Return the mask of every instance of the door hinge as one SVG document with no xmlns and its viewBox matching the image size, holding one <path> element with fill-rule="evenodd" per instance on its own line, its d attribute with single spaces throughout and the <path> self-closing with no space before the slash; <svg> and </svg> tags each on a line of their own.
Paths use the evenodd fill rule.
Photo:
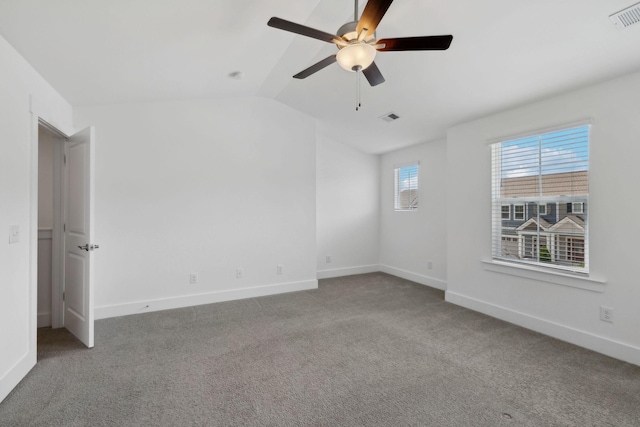
<svg viewBox="0 0 640 427">
<path fill-rule="evenodd" d="M 64 302 L 65 300 L 65 293 L 63 290 L 62 299 Z"/>
<path fill-rule="evenodd" d="M 63 232 L 66 232 L 66 224 L 63 224 Z"/>
<path fill-rule="evenodd" d="M 64 164 L 68 163 L 67 162 L 67 157 L 65 153 L 64 158 Z"/>
</svg>

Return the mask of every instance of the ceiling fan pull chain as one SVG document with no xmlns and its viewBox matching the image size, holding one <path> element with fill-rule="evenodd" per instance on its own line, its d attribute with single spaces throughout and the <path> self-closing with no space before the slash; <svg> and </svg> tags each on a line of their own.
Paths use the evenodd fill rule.
<svg viewBox="0 0 640 427">
<path fill-rule="evenodd" d="M 361 90 L 360 85 L 360 72 L 356 70 L 356 108 L 355 108 L 357 112 L 361 106 L 361 102 L 360 93 Z"/>
<path fill-rule="evenodd" d="M 358 79 L 357 83 L 358 87 L 358 110 L 361 106 L 361 90 L 362 72 L 360 71 L 356 74 L 358 74 Z"/>
</svg>

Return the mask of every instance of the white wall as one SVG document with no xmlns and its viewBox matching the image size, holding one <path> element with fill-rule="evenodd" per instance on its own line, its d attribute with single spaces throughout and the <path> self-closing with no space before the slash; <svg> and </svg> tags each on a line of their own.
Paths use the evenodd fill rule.
<svg viewBox="0 0 640 427">
<path fill-rule="evenodd" d="M 75 110 L 77 128 L 90 124 L 96 127 L 95 243 L 101 246 L 95 257 L 95 316 L 100 318 L 316 287 L 315 120 L 275 101 L 261 98 L 224 99 L 83 107 Z M 199 273 L 199 285 L 189 284 L 189 273 Z M 244 268 L 244 278 L 236 279 L 236 268 Z M 284 274 L 276 275 L 276 265 L 284 266 Z"/>
<path fill-rule="evenodd" d="M 447 160 L 447 196 L 448 301 L 463 305 L 636 364 L 640 364 L 640 290 L 637 271 L 640 202 L 637 189 L 640 173 L 637 163 L 640 156 L 640 128 L 638 121 L 640 106 L 637 95 L 640 91 L 640 73 L 638 73 L 454 127 L 448 131 Z M 605 285 L 596 284 L 589 290 L 542 281 L 539 276 L 528 278 L 487 271 L 481 260 L 491 258 L 490 151 L 486 140 L 573 121 L 588 116 L 593 117 L 590 157 L 590 277 L 607 279 Z M 599 321 L 600 305 L 614 308 L 614 324 Z"/>
<path fill-rule="evenodd" d="M 0 36 L 0 122 L 0 229 L 0 324 L 4 326 L 0 330 L 0 401 L 4 398 L 9 392 L 36 363 L 36 297 L 37 279 L 36 274 L 37 246 L 37 179 L 30 179 L 33 171 L 37 177 L 37 125 L 32 119 L 31 110 L 63 131 L 71 131 L 71 106 Z M 21 234 L 19 243 L 9 244 L 8 232 L 11 225 L 19 225 Z"/>
<path fill-rule="evenodd" d="M 379 156 L 366 154 L 319 134 L 316 152 L 317 158 L 317 181 L 316 185 L 317 199 L 317 260 L 318 278 L 323 278 L 378 271 L 379 247 Z M 331 263 L 326 262 L 326 255 L 331 255 Z"/>
<path fill-rule="evenodd" d="M 380 210 L 381 216 L 380 261 L 382 271 L 440 289 L 445 289 L 447 280 L 446 233 L 445 229 L 446 219 L 446 187 L 444 179 L 446 172 L 446 140 L 441 140 L 422 144 L 383 154 L 381 160 Z M 416 211 L 394 211 L 394 169 L 396 165 L 414 161 L 420 161 L 418 188 L 419 205 Z M 427 268 L 430 260 L 433 268 Z"/>
</svg>

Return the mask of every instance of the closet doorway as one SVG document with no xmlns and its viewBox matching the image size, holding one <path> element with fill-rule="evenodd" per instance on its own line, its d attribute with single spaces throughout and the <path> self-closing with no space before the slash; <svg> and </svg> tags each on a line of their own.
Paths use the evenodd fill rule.
<svg viewBox="0 0 640 427">
<path fill-rule="evenodd" d="M 91 242 L 93 227 L 93 128 L 87 128 L 71 136 L 67 136 L 42 121 L 38 125 L 38 208 L 37 317 L 37 327 L 66 328 L 88 347 L 93 347 L 94 318 L 93 311 L 92 266 L 93 251 L 99 247 Z"/>
</svg>

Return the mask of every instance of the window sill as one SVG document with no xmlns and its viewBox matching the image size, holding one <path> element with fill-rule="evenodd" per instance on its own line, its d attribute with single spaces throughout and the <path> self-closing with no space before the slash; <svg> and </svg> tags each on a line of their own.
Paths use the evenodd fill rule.
<svg viewBox="0 0 640 427">
<path fill-rule="evenodd" d="M 606 279 L 599 279 L 592 277 L 571 274 L 547 270 L 530 266 L 522 265 L 490 259 L 486 259 L 481 261 L 485 270 L 540 281 L 601 293 L 605 290 Z"/>
</svg>

